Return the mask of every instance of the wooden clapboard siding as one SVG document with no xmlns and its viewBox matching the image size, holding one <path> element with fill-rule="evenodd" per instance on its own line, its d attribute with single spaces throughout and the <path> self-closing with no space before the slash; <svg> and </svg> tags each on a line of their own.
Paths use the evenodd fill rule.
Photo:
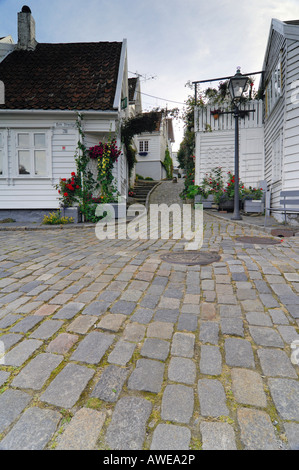
<svg viewBox="0 0 299 470">
<path fill-rule="evenodd" d="M 281 60 L 281 95 L 270 114 L 265 116 L 264 133 L 265 163 L 265 178 L 271 190 L 272 198 L 272 204 L 278 203 L 279 198 L 279 194 L 282 188 L 283 162 L 281 168 L 281 174 L 279 179 L 273 177 L 273 144 L 280 135 L 283 140 L 283 125 L 285 109 L 285 91 L 286 69 L 286 39 L 281 33 L 273 29 L 269 40 L 268 53 L 266 58 L 264 67 L 265 73 L 264 77 L 266 86 L 271 78 L 273 70 L 279 60 Z"/>
<path fill-rule="evenodd" d="M 285 122 L 284 145 L 284 180 L 283 189 L 298 189 L 299 185 L 299 101 L 299 94 L 294 97 L 294 90 L 299 91 L 299 41 L 288 40 L 287 45 L 287 55 L 288 59 L 286 81 L 286 107 Z"/>
<path fill-rule="evenodd" d="M 195 127 L 196 129 L 196 185 L 201 182 L 206 173 L 209 173 L 214 167 L 222 167 L 224 175 L 229 171 L 234 172 L 235 147 L 235 122 L 232 114 L 221 114 L 216 121 L 210 111 L 214 109 L 213 105 L 206 108 L 197 108 L 195 113 L 196 117 Z M 246 186 L 256 186 L 258 182 L 263 178 L 264 157 L 263 142 L 263 102 L 254 100 L 245 104 L 244 110 L 256 110 L 243 119 L 239 119 L 239 138 L 240 144 L 239 161 L 240 178 Z"/>
<path fill-rule="evenodd" d="M 60 178 L 66 178 L 70 177 L 71 172 L 76 170 L 75 157 L 79 136 L 76 126 L 76 116 L 74 112 L 72 118 L 64 119 L 59 114 L 48 117 L 33 113 L 28 116 L 22 115 L 8 115 L 1 122 L 0 131 L 8 128 L 6 143 L 6 157 L 7 173 L 0 178 L 0 209 L 54 209 L 59 207 L 58 193 L 55 187 L 59 182 Z M 14 136 L 17 130 L 26 130 L 30 131 L 43 130 L 48 133 L 49 145 L 50 169 L 48 177 L 39 178 L 31 177 L 16 177 Z M 98 119 L 89 121 L 86 117 L 87 128 L 92 130 L 85 134 L 85 144 L 88 148 L 96 144 L 102 139 L 108 140 L 108 133 L 111 129 L 115 129 L 115 123 L 111 124 L 111 120 L 105 118 L 100 125 Z M 121 178 L 126 179 L 125 172 L 126 160 L 123 156 Z M 114 176 L 118 177 L 117 166 L 114 170 Z M 123 190 L 123 181 L 119 187 Z"/>
</svg>

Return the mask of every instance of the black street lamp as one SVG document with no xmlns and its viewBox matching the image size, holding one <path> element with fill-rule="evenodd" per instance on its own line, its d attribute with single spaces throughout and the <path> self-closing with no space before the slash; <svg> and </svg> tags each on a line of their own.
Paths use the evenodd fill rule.
<svg viewBox="0 0 299 470">
<path fill-rule="evenodd" d="M 234 202 L 234 212 L 231 220 L 243 220 L 240 214 L 239 187 L 239 122 L 240 112 L 239 107 L 240 101 L 248 83 L 249 79 L 247 76 L 243 76 L 238 67 L 236 74 L 230 78 L 229 85 L 229 91 L 231 95 L 232 101 L 234 108 L 233 112 L 235 120 L 235 160 L 234 162 L 235 166 L 234 177 L 235 175 Z"/>
</svg>

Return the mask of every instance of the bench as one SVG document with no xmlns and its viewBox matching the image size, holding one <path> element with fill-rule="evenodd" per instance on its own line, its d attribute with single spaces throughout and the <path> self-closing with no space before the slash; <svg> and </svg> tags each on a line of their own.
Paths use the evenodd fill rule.
<svg viewBox="0 0 299 470">
<path fill-rule="evenodd" d="M 267 215 L 270 215 L 270 211 L 272 211 L 284 213 L 284 220 L 286 224 L 286 213 L 299 213 L 299 190 L 284 190 L 280 192 L 280 203 L 281 207 L 271 207 L 270 201 L 271 199 L 269 191 L 267 194 L 266 200 L 265 217 L 265 225 L 266 227 Z"/>
</svg>

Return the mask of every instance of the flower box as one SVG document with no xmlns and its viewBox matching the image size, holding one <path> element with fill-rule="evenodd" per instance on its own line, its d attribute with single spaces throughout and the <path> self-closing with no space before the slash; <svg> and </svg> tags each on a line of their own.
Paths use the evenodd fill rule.
<svg viewBox="0 0 299 470">
<path fill-rule="evenodd" d="M 201 195 L 199 195 L 195 196 L 194 203 L 199 203 L 203 204 L 203 209 L 208 209 L 212 208 L 212 204 L 214 203 L 214 198 L 212 194 L 211 194 L 206 198 Z"/>
<path fill-rule="evenodd" d="M 82 216 L 79 206 L 61 206 L 60 209 L 60 216 L 63 217 L 71 217 L 75 220 L 74 221 L 75 224 L 83 222 L 82 221 Z"/>
<path fill-rule="evenodd" d="M 244 202 L 243 208 L 244 212 L 249 213 L 260 213 L 264 212 L 264 202 L 263 204 L 262 200 L 257 200 L 245 199 Z"/>
</svg>

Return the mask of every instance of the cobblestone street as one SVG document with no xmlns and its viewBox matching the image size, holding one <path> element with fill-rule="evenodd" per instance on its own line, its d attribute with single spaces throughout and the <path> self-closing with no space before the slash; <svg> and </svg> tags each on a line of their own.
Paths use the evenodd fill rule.
<svg viewBox="0 0 299 470">
<path fill-rule="evenodd" d="M 204 213 L 204 251 L 218 252 L 222 259 L 207 266 L 166 263 L 160 255 L 184 249 L 184 240 L 97 240 L 94 227 L 42 230 L 1 231 L 0 276 L 0 345 L 4 354 L 0 364 L 0 449 L 194 450 L 299 449 L 299 353 L 294 342 L 299 339 L 299 236 L 286 238 L 273 245 L 242 243 L 235 238 L 246 235 L 265 237 L 265 232 Z M 150 203 L 178 203 L 182 183 L 163 182 L 151 194 Z"/>
</svg>

